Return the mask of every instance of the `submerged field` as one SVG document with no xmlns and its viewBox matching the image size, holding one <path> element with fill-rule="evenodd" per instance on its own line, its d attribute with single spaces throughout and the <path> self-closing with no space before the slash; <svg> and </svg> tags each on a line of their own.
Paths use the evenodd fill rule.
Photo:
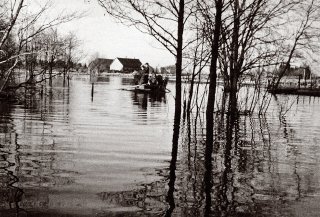
<svg viewBox="0 0 320 217">
<path fill-rule="evenodd" d="M 120 90 L 131 85 L 130 79 L 114 76 L 98 80 L 94 87 L 93 98 L 91 94 L 92 87 L 87 76 L 74 76 L 69 87 L 56 80 L 52 88 L 47 87 L 28 96 L 24 103 L 0 103 L 0 216 L 51 216 L 163 216 L 169 207 L 167 200 L 170 162 L 174 105 L 174 84 L 169 82 L 168 87 L 173 92 L 159 96 L 153 96 Z M 230 121 L 229 114 L 217 113 L 215 120 L 215 145 L 212 161 L 213 169 L 212 208 L 214 216 L 315 216 L 319 213 L 320 191 L 320 133 L 319 110 L 320 98 L 308 97 L 280 96 L 272 98 L 268 112 L 263 116 L 254 115 L 248 116 L 240 115 Z M 204 131 L 203 113 L 197 117 L 191 115 L 191 121 L 182 122 L 175 185 L 175 206 L 172 216 L 203 216 L 205 207 L 204 192 Z"/>
</svg>

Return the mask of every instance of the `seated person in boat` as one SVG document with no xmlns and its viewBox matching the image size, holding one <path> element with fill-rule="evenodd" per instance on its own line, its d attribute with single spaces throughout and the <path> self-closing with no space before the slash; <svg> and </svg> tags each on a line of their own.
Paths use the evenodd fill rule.
<svg viewBox="0 0 320 217">
<path fill-rule="evenodd" d="M 156 76 L 157 84 L 159 89 L 165 90 L 168 82 L 168 77 L 163 78 L 162 75 L 158 75 Z"/>
<path fill-rule="evenodd" d="M 137 71 L 135 70 L 132 74 L 133 76 L 135 86 L 136 85 L 138 85 L 142 76 L 142 71 L 141 70 Z"/>
<path fill-rule="evenodd" d="M 157 81 L 155 72 L 151 72 L 153 73 L 149 74 L 149 85 L 151 89 L 155 89 L 157 87 L 158 83 L 158 81 Z"/>
<path fill-rule="evenodd" d="M 158 75 L 154 72 L 150 75 L 149 76 L 149 87 L 152 89 L 156 89 L 161 91 L 165 91 L 167 85 L 168 79 L 168 77 L 163 78 L 163 76 L 162 75 Z"/>
<path fill-rule="evenodd" d="M 157 75 L 154 69 L 147 63 L 143 65 L 142 65 L 141 69 L 138 73 L 136 70 L 133 74 L 134 78 L 134 81 L 136 85 L 145 86 L 142 88 L 152 89 L 165 90 L 168 80 L 168 78 L 163 79 L 162 75 Z"/>
</svg>

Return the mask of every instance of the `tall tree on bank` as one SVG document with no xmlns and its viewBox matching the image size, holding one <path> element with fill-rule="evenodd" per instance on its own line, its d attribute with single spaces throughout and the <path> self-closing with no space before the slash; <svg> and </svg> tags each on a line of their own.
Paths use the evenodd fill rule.
<svg viewBox="0 0 320 217">
<path fill-rule="evenodd" d="M 213 144 L 214 138 L 213 140 L 214 112 L 214 105 L 216 96 L 217 76 L 217 65 L 219 54 L 219 47 L 221 31 L 222 21 L 222 13 L 224 5 L 223 0 L 214 0 L 215 8 L 214 22 L 210 16 L 210 5 L 208 5 L 203 1 L 198 1 L 199 7 L 201 12 L 204 19 L 207 23 L 205 25 L 208 39 L 211 46 L 210 48 L 211 52 L 211 58 L 209 78 L 209 84 L 208 97 L 206 111 L 206 135 L 205 158 L 205 176 L 204 174 L 205 186 L 206 199 L 205 208 L 205 215 L 209 216 L 211 212 L 211 190 L 213 185 L 212 180 L 212 158 Z"/>
<path fill-rule="evenodd" d="M 175 90 L 176 94 L 175 99 L 174 128 L 172 150 L 172 158 L 170 166 L 170 177 L 168 199 L 170 207 L 166 215 L 170 216 L 175 206 L 173 198 L 176 164 L 180 129 L 181 109 L 181 99 L 182 95 L 181 86 L 181 80 L 183 57 L 183 51 L 187 43 L 184 43 L 184 30 L 187 21 L 194 12 L 193 1 L 175 0 L 150 0 L 152 1 L 130 0 L 125 1 L 119 0 L 98 0 L 99 4 L 105 9 L 107 13 L 123 24 L 136 27 L 140 31 L 150 35 L 166 48 L 176 59 L 176 83 Z"/>
</svg>

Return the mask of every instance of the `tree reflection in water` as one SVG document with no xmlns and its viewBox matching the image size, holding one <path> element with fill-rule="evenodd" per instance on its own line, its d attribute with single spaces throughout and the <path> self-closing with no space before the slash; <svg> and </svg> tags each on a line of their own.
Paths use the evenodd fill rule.
<svg viewBox="0 0 320 217">
<path fill-rule="evenodd" d="M 148 107 L 148 94 L 143 94 L 133 93 L 132 96 L 133 104 L 138 106 L 140 108 L 146 110 Z"/>
<path fill-rule="evenodd" d="M 286 216 L 292 216 L 291 211 L 287 209 L 287 203 L 293 200 L 298 200 L 304 195 L 311 191 L 314 180 L 311 173 L 301 167 L 301 151 L 297 151 L 302 147 L 292 144 L 303 141 L 296 138 L 296 132 L 282 114 L 280 119 L 268 117 L 264 115 L 245 115 L 236 110 L 225 112 L 221 109 L 215 116 L 215 140 L 213 153 L 212 157 L 204 158 L 207 150 L 204 146 L 203 127 L 200 121 L 195 122 L 200 116 L 187 120 L 183 123 L 181 135 L 181 148 L 176 166 L 176 183 L 172 189 L 176 189 L 174 207 L 170 212 L 186 216 L 276 216 L 280 214 Z M 288 151 L 285 157 L 281 146 L 286 146 Z"/>
<path fill-rule="evenodd" d="M 52 119 L 48 118 L 48 113 L 53 113 L 57 108 L 57 104 L 53 103 L 53 99 L 60 98 L 61 102 L 59 109 L 66 111 L 65 117 L 69 115 L 66 108 L 69 104 L 69 88 L 58 88 L 54 89 L 44 86 L 39 90 L 31 89 L 24 92 L 25 101 L 16 106 L 2 102 L 0 105 L 0 123 L 2 127 L 0 129 L 0 184 L 1 188 L 0 193 L 0 216 L 33 216 L 27 209 L 31 207 L 45 208 L 48 204 L 49 199 L 48 192 L 46 192 L 48 186 L 53 186 L 59 182 L 72 183 L 71 179 L 67 181 L 62 179 L 70 179 L 55 177 L 55 173 L 60 172 L 54 169 L 55 160 L 55 141 L 51 136 L 51 132 L 48 132 L 52 126 Z M 19 117 L 9 117 L 16 113 L 12 111 L 13 108 L 19 111 Z M 31 123 L 32 119 L 36 120 L 36 124 Z M 36 150 L 30 152 L 26 152 L 26 150 Z"/>
<path fill-rule="evenodd" d="M 49 216 L 73 216 L 66 214 L 66 210 L 61 201 L 72 204 L 75 195 L 79 198 L 88 197 L 76 204 L 73 208 L 87 208 L 83 203 L 98 204 L 94 209 L 102 216 L 248 216 L 291 216 L 290 210 L 282 211 L 291 202 L 301 201 L 306 196 L 319 192 L 318 158 L 317 131 L 312 128 L 302 128 L 309 125 L 302 121 L 294 125 L 291 118 L 283 114 L 284 106 L 274 101 L 274 110 L 267 115 L 245 115 L 240 111 L 225 111 L 228 107 L 227 97 L 222 99 L 215 114 L 214 143 L 212 154 L 206 156 L 204 119 L 200 108 L 197 114 L 190 114 L 189 119 L 182 120 L 179 135 L 179 147 L 174 147 L 169 158 L 170 149 L 162 155 L 168 158 L 159 159 L 151 154 L 148 162 L 141 162 L 142 167 L 158 159 L 162 164 L 150 169 L 137 169 L 136 171 L 152 176 L 152 180 L 135 182 L 129 187 L 124 189 L 102 188 L 97 187 L 97 192 L 89 191 L 82 194 L 73 194 L 73 188 L 87 171 L 80 175 L 73 167 L 74 150 L 78 150 L 78 142 L 68 141 L 64 136 L 66 132 L 58 131 L 62 125 L 68 130 L 70 126 L 64 124 L 69 122 L 69 100 L 69 90 L 65 88 L 42 88 L 40 95 L 27 93 L 29 98 L 23 105 L 15 107 L 16 111 L 12 111 L 10 106 L 0 105 L 0 151 L 0 183 L 1 187 L 0 204 L 1 213 L 18 214 L 24 215 L 22 208 L 27 210 L 30 216 Z M 156 106 L 165 103 L 171 99 L 153 97 L 146 94 L 124 93 L 120 97 L 125 96 L 127 109 L 135 114 L 133 120 L 139 123 L 140 117 L 136 118 L 136 114 L 142 114 L 147 122 L 152 118 L 159 123 L 166 122 L 166 107 L 160 108 Z M 299 98 L 298 104 L 310 106 L 308 98 Z M 96 174 L 105 183 L 109 182 L 104 174 Z M 103 103 L 95 112 L 103 113 L 105 107 Z M 72 192 L 60 190 L 64 187 L 70 187 Z M 82 186 L 74 191 L 78 193 L 83 191 Z M 102 155 L 98 165 L 107 158 Z M 105 147 L 107 142 L 104 140 L 100 143 Z M 50 208 L 53 213 L 44 213 Z M 86 92 L 91 93 L 89 84 Z M 297 108 L 293 114 L 301 112 Z M 127 178 L 119 172 L 121 178 Z M 74 145 L 75 149 L 67 149 Z M 96 170 L 94 166 L 88 169 Z M 278 102 L 284 102 L 280 98 Z M 16 113 L 18 117 L 11 115 Z M 164 127 L 169 126 L 168 122 Z"/>
<path fill-rule="evenodd" d="M 166 95 L 164 94 L 159 94 L 143 93 L 139 93 L 133 92 L 132 95 L 133 104 L 139 106 L 137 107 L 144 109 L 145 111 L 148 107 L 149 102 L 151 107 L 152 107 L 154 103 L 166 103 Z"/>
<path fill-rule="evenodd" d="M 18 205 L 21 201 L 24 194 L 23 189 L 19 187 L 19 179 L 16 173 L 19 171 L 20 161 L 20 147 L 17 142 L 17 134 L 14 132 L 12 123 L 7 122 L 8 118 L 11 114 L 11 107 L 5 103 L 1 103 L 0 108 L 0 122 L 2 126 L 0 129 L 0 147 L 1 145 L 0 161 L 0 213 L 10 212 L 11 209 L 14 209 L 14 213 L 18 214 L 25 211 Z M 14 146 L 6 146 L 5 144 L 11 143 L 12 142 Z"/>
</svg>

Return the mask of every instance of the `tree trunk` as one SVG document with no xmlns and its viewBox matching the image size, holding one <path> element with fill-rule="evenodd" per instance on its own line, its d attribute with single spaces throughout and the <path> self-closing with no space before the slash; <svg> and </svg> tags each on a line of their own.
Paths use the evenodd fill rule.
<svg viewBox="0 0 320 217">
<path fill-rule="evenodd" d="M 215 24 L 213 42 L 211 48 L 211 58 L 210 73 L 209 75 L 210 79 L 208 97 L 206 113 L 206 137 L 205 160 L 205 172 L 204 176 L 205 186 L 206 201 L 205 210 L 205 216 L 209 216 L 211 212 L 211 190 L 213 185 L 212 182 L 212 164 L 211 159 L 212 161 L 213 141 L 213 130 L 214 122 L 213 124 L 214 112 L 214 106 L 216 94 L 217 72 L 217 63 L 219 52 L 219 41 L 221 29 L 222 10 L 223 6 L 222 0 L 216 0 L 216 7 Z"/>
<path fill-rule="evenodd" d="M 176 92 L 175 103 L 174 124 L 172 144 L 172 154 L 171 152 L 172 157 L 170 165 L 170 175 L 169 188 L 167 198 L 170 208 L 166 211 L 166 216 L 171 216 L 172 213 L 175 207 L 174 196 L 173 197 L 176 175 L 175 175 L 177 156 L 178 148 L 178 144 L 180 131 L 181 109 L 181 84 L 182 64 L 182 60 L 183 42 L 184 20 L 184 7 L 185 5 L 184 0 L 180 0 L 179 4 L 178 23 L 178 42 L 176 60 Z"/>
<path fill-rule="evenodd" d="M 191 79 L 189 91 L 189 95 L 187 103 L 186 110 L 187 119 L 191 118 L 190 117 L 191 108 L 191 104 L 193 96 L 194 87 L 195 79 L 195 71 L 193 71 L 192 77 Z"/>
<path fill-rule="evenodd" d="M 49 86 L 52 87 L 52 82 L 53 70 L 54 58 L 55 57 L 51 56 L 49 64 Z"/>
<path fill-rule="evenodd" d="M 20 4 L 18 5 L 15 13 L 14 15 L 12 11 L 11 18 L 11 23 L 10 21 L 9 25 L 4 32 L 4 33 L 0 42 L 0 49 L 2 49 L 2 47 L 5 43 L 9 36 L 15 24 L 18 17 L 23 6 L 24 0 L 22 0 L 18 3 Z"/>
<path fill-rule="evenodd" d="M 290 64 L 294 51 L 296 46 L 294 45 L 293 49 L 291 51 L 287 61 L 285 64 L 285 65 L 280 72 L 277 78 L 276 77 L 276 81 L 272 83 L 272 87 L 273 89 L 277 89 L 279 86 L 280 82 L 284 75 L 285 75 L 286 71 L 290 69 Z"/>
</svg>

